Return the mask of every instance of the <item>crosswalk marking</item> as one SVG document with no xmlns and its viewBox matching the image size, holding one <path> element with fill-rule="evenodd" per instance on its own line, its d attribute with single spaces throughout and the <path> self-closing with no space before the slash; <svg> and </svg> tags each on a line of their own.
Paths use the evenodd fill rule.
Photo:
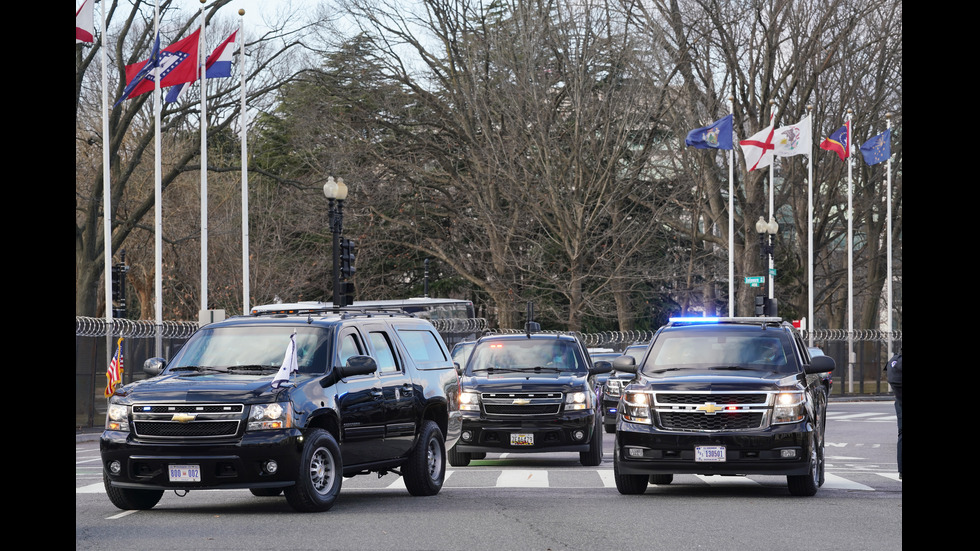
<svg viewBox="0 0 980 551">
<path fill-rule="evenodd" d="M 866 485 L 851 481 L 837 475 L 826 473 L 825 476 L 825 482 L 822 488 L 833 489 L 856 490 L 874 491 L 872 487 Z"/>
<path fill-rule="evenodd" d="M 496 487 L 548 487 L 548 471 L 544 470 L 507 470 L 501 472 L 496 482 Z"/>
</svg>

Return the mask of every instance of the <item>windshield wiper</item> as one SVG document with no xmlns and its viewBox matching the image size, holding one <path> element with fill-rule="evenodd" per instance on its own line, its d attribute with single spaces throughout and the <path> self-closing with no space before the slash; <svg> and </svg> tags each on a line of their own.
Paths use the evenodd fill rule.
<svg viewBox="0 0 980 551">
<path fill-rule="evenodd" d="M 225 372 L 228 370 L 226 368 L 222 368 L 211 366 L 198 366 L 191 365 L 187 366 L 180 366 L 171 368 L 170 371 L 194 371 L 203 372 L 207 371 L 218 372 Z"/>
<path fill-rule="evenodd" d="M 723 365 L 719 366 L 713 366 L 708 369 L 715 370 L 756 370 L 759 368 L 750 367 L 735 365 Z"/>
<path fill-rule="evenodd" d="M 262 365 L 257 364 L 253 365 L 230 366 L 224 369 L 228 371 L 277 371 L 281 368 L 279 366 L 267 365 Z"/>
</svg>

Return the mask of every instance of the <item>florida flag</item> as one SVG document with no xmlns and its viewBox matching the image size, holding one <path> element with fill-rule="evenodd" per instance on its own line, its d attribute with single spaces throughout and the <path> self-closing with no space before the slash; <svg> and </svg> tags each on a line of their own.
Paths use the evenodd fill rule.
<svg viewBox="0 0 980 551">
<path fill-rule="evenodd" d="M 126 66 L 126 79 L 127 85 L 122 95 L 114 106 L 127 99 L 152 91 L 154 87 L 155 78 L 158 73 L 161 88 L 173 86 L 196 80 L 200 28 L 188 36 L 159 52 L 155 66 L 154 67 L 152 54 L 150 60 Z"/>
<path fill-rule="evenodd" d="M 94 15 L 93 4 L 94 0 L 84 0 L 76 12 L 76 43 L 94 43 Z"/>
<path fill-rule="evenodd" d="M 237 31 L 235 31 L 217 47 L 208 57 L 205 66 L 205 70 L 206 78 L 222 78 L 231 76 L 231 68 Z M 192 82 L 188 82 L 177 86 L 171 87 L 165 99 L 166 102 L 171 103 L 177 101 L 186 89 L 189 88 Z"/>
<path fill-rule="evenodd" d="M 104 391 L 104 396 L 107 398 L 114 394 L 115 386 L 122 381 L 123 365 L 123 359 L 121 343 L 124 338 L 120 337 L 117 342 L 117 349 L 112 358 L 107 369 L 106 375 L 107 381 L 107 385 Z"/>
<path fill-rule="evenodd" d="M 284 357 L 283 362 L 279 370 L 276 374 L 271 384 L 272 388 L 279 388 L 284 382 L 288 381 L 291 373 L 298 371 L 298 362 L 295 338 L 295 331 L 290 337 Z"/>
</svg>

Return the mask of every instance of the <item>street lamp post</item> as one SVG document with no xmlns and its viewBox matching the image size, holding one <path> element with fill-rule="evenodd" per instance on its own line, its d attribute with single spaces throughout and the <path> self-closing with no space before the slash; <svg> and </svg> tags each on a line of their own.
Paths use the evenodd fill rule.
<svg viewBox="0 0 980 551">
<path fill-rule="evenodd" d="M 766 315 L 775 315 L 774 286 L 774 278 L 775 274 L 774 263 L 774 242 L 775 236 L 778 230 L 778 225 L 772 216 L 767 223 L 761 215 L 756 223 L 756 230 L 759 235 L 760 241 L 760 254 L 763 259 L 767 260 L 768 270 L 768 299 L 764 302 L 765 306 L 764 310 Z"/>
<path fill-rule="evenodd" d="M 342 178 L 334 179 L 331 175 L 322 189 L 328 201 L 328 209 L 330 230 L 333 235 L 332 259 L 333 267 L 333 278 L 332 299 L 334 306 L 343 306 L 340 282 L 340 254 L 339 250 L 340 240 L 343 229 L 343 204 L 347 197 L 348 189 Z"/>
</svg>

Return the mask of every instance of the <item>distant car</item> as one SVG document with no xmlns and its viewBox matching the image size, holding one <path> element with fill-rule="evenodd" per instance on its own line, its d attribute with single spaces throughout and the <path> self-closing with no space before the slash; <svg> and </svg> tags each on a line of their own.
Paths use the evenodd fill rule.
<svg viewBox="0 0 980 551">
<path fill-rule="evenodd" d="M 614 369 L 634 372 L 635 378 L 623 392 L 614 447 L 614 481 L 621 494 L 644 494 L 648 484 L 670 484 L 674 474 L 729 475 L 765 474 L 786 476 L 789 493 L 798 496 L 813 496 L 823 482 L 827 397 L 824 391 L 823 374 L 834 370 L 835 362 L 828 356 L 812 356 L 793 326 L 777 317 L 676 319 L 658 330 L 641 364 L 626 355 L 614 360 Z"/>
<path fill-rule="evenodd" d="M 618 408 L 621 393 L 633 378 L 633 373 L 614 371 L 605 379 L 601 394 L 604 430 L 608 433 L 614 433 L 616 424 Z M 636 364 L 640 362 L 649 344 L 635 344 L 627 347 L 622 354 L 618 354 L 614 357 L 625 355 L 633 357 Z"/>
<path fill-rule="evenodd" d="M 594 364 L 578 337 L 572 334 L 530 332 L 526 334 L 492 335 L 478 339 L 463 370 L 459 403 L 463 421 L 460 439 L 447 453 L 451 466 L 466 466 L 477 454 L 489 452 L 519 453 L 561 451 L 579 452 L 581 464 L 588 466 L 598 466 L 602 460 L 601 418 L 595 394 L 595 376 L 612 370 L 609 361 L 599 361 Z"/>
<path fill-rule="evenodd" d="M 465 366 L 476 342 L 474 341 L 465 341 L 456 344 L 453 348 L 451 355 L 454 363 L 455 363 L 457 372 L 461 373 Z"/>
</svg>

